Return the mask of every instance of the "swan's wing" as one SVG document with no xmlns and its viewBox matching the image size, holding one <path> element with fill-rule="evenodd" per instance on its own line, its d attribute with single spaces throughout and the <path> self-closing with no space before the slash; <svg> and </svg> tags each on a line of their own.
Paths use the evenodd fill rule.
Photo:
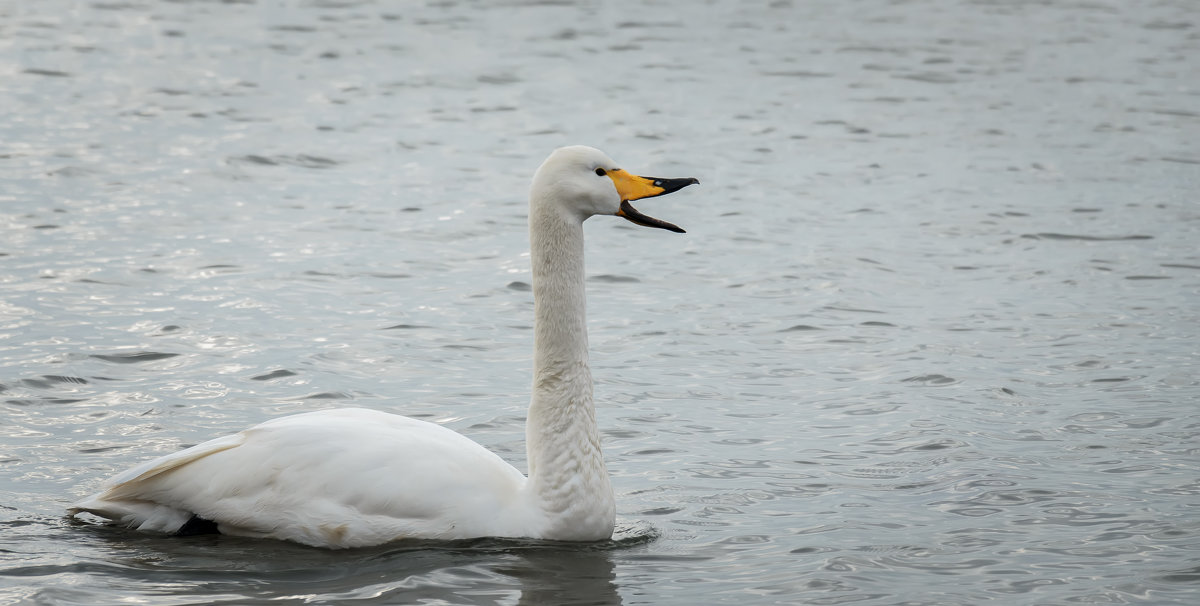
<svg viewBox="0 0 1200 606">
<path fill-rule="evenodd" d="M 117 476 L 105 491 L 75 506 L 76 510 L 87 511 L 145 529 L 175 531 L 194 514 L 217 523 L 222 532 L 252 536 L 265 536 L 330 547 L 376 544 L 403 537 L 442 538 L 523 533 L 503 525 L 501 513 L 514 504 L 526 479 L 520 472 L 471 440 L 438 425 L 386 413 L 359 409 L 340 409 L 284 417 L 135 467 Z"/>
<path fill-rule="evenodd" d="M 192 513 L 157 503 L 137 498 L 137 486 L 159 474 L 170 472 L 199 459 L 240 445 L 245 439 L 244 432 L 214 439 L 171 454 L 147 461 L 124 471 L 109 479 L 101 491 L 74 504 L 67 510 L 70 515 L 86 512 L 112 520 L 120 524 L 145 530 L 175 532 L 191 517 Z"/>
</svg>

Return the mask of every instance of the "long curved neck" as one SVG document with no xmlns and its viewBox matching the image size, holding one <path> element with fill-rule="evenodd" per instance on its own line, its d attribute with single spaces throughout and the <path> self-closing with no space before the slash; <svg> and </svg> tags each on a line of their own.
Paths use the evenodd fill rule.
<svg viewBox="0 0 1200 606">
<path fill-rule="evenodd" d="M 545 538 L 606 538 L 611 534 L 615 505 L 600 447 L 594 407 L 587 345 L 583 230 L 581 218 L 564 212 L 558 204 L 533 202 L 530 214 L 532 276 L 535 305 L 535 344 L 532 395 L 526 430 L 530 489 L 532 497 L 551 522 Z"/>
<path fill-rule="evenodd" d="M 586 370 L 588 362 L 583 229 L 581 221 L 550 208 L 530 216 L 530 227 L 532 278 L 535 307 L 534 395 L 538 394 L 538 387 L 544 379 L 564 378 L 566 369 L 580 367 Z M 591 398 L 591 376 L 586 376 L 586 385 L 578 386 Z"/>
</svg>

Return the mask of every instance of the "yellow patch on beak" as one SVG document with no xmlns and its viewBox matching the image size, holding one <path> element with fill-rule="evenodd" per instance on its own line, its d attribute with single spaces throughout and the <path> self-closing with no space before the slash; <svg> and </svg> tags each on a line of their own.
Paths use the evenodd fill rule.
<svg viewBox="0 0 1200 606">
<path fill-rule="evenodd" d="M 634 175 L 622 169 L 615 169 L 607 172 L 607 176 L 613 181 L 622 201 L 629 201 L 661 195 L 668 192 L 663 185 L 662 180 Z"/>
</svg>

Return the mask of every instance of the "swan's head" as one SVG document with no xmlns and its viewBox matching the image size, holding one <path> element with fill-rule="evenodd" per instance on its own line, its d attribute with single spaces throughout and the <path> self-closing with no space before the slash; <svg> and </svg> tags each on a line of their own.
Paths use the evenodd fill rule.
<svg viewBox="0 0 1200 606">
<path fill-rule="evenodd" d="M 643 214 L 631 205 L 631 201 L 667 194 L 700 182 L 694 178 L 662 178 L 637 176 L 622 169 L 603 152 L 587 146 L 572 146 L 556 149 L 544 162 L 534 176 L 531 194 L 531 205 L 557 205 L 556 210 L 569 212 L 582 220 L 594 215 L 613 215 L 622 217 L 638 225 L 661 228 L 680 233 L 685 231 L 672 224 Z"/>
</svg>

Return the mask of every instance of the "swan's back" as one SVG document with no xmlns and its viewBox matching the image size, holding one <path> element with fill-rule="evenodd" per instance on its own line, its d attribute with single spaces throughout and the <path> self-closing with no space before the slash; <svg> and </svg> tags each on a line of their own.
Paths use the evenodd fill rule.
<svg viewBox="0 0 1200 606">
<path fill-rule="evenodd" d="M 453 539 L 480 536 L 530 536 L 535 521 L 504 515 L 508 511 L 524 511 L 521 499 L 525 477 L 502 459 L 460 434 L 432 423 L 365 409 L 339 409 L 284 417 L 143 464 L 115 477 L 107 489 L 74 507 L 142 529 L 175 532 L 193 516 L 216 521 L 224 534 L 275 538 L 328 547 L 348 547 L 377 544 L 403 538 Z"/>
</svg>

